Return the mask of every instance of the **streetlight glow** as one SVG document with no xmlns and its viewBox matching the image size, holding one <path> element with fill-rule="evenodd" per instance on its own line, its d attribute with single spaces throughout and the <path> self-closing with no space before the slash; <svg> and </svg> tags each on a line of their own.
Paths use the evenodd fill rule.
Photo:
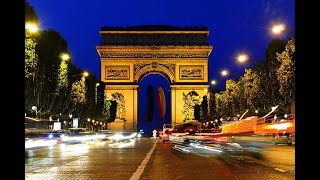
<svg viewBox="0 0 320 180">
<path fill-rule="evenodd" d="M 38 27 L 36 24 L 32 23 L 26 23 L 25 26 L 25 30 L 26 28 L 29 32 L 33 33 L 37 32 L 39 28 Z"/>
<path fill-rule="evenodd" d="M 37 110 L 37 106 L 32 106 L 32 110 L 35 111 Z"/>
<path fill-rule="evenodd" d="M 272 31 L 274 34 L 278 34 L 282 33 L 285 29 L 285 25 L 283 24 L 276 24 L 278 25 L 274 25 L 272 29 Z"/>
<path fill-rule="evenodd" d="M 62 54 L 61 58 L 63 59 L 61 60 L 69 60 L 70 58 L 71 57 L 67 54 Z"/>
<path fill-rule="evenodd" d="M 230 73 L 226 70 L 222 70 L 221 73 L 222 76 L 226 76 Z"/>
<path fill-rule="evenodd" d="M 237 58 L 237 60 L 241 63 L 247 61 L 249 58 L 247 54 L 239 54 Z"/>
<path fill-rule="evenodd" d="M 89 74 L 89 73 L 85 71 L 83 74 L 83 76 L 87 77 Z"/>
<path fill-rule="evenodd" d="M 214 81 L 213 79 L 211 82 L 212 85 L 215 85 L 216 83 L 215 79 Z"/>
</svg>

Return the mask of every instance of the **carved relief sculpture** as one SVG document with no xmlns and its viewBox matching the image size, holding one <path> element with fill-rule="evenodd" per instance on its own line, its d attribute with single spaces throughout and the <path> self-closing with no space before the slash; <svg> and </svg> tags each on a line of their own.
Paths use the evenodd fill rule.
<svg viewBox="0 0 320 180">
<path fill-rule="evenodd" d="M 180 79 L 201 79 L 205 78 L 203 77 L 204 71 L 203 73 L 204 66 L 202 65 L 180 65 L 179 67 L 180 73 L 179 71 L 180 75 Z"/>
<path fill-rule="evenodd" d="M 114 66 L 108 65 L 110 66 L 105 66 L 105 70 L 106 76 L 105 75 L 106 80 L 128 80 L 130 76 L 130 66 Z"/>
</svg>

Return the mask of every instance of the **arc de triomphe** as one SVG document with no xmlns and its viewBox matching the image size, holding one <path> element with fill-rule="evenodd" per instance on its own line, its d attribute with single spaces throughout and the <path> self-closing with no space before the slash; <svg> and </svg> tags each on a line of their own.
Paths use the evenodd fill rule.
<svg viewBox="0 0 320 180">
<path fill-rule="evenodd" d="M 139 83 L 142 78 L 150 74 L 159 74 L 165 77 L 169 81 L 171 97 L 171 120 L 172 124 L 183 123 L 186 116 L 182 113 L 183 105 L 183 94 L 187 94 L 193 90 L 202 97 L 207 94 L 208 84 L 208 58 L 213 48 L 208 43 L 208 38 L 209 32 L 207 28 L 164 26 L 144 26 L 118 27 L 110 27 L 108 26 L 102 27 L 100 32 L 101 38 L 101 44 L 96 47 L 101 60 L 101 80 L 106 83 L 105 92 L 106 98 L 112 98 L 116 94 L 118 106 L 117 109 L 117 121 L 108 124 L 108 129 L 115 130 L 137 130 L 138 116 L 138 95 Z"/>
</svg>

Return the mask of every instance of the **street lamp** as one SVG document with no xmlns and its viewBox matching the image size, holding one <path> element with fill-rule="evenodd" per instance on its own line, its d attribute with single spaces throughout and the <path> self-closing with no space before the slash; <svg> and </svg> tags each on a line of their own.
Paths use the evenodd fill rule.
<svg viewBox="0 0 320 180">
<path fill-rule="evenodd" d="M 87 119 L 88 123 L 88 132 L 90 128 L 90 118 Z"/>
<path fill-rule="evenodd" d="M 36 113 L 35 118 L 37 118 L 37 106 L 32 106 L 32 111 L 34 111 Z"/>
<path fill-rule="evenodd" d="M 72 114 L 69 114 L 69 121 L 67 126 L 68 128 L 71 123 L 72 115 Z"/>
<path fill-rule="evenodd" d="M 89 75 L 90 74 L 86 71 L 82 72 L 84 73 L 72 75 L 73 77 L 83 75 L 81 76 L 88 77 Z"/>
<path fill-rule="evenodd" d="M 284 32 L 293 32 L 294 34 L 295 31 L 291 29 L 286 29 L 285 25 L 283 24 L 275 24 L 272 28 L 272 32 L 275 34 L 280 34 Z"/>
<path fill-rule="evenodd" d="M 89 73 L 85 71 L 83 74 L 83 76 L 87 77 L 89 74 Z"/>
<path fill-rule="evenodd" d="M 258 62 L 259 63 L 263 62 L 265 61 L 261 60 L 252 59 L 249 57 L 250 56 L 245 53 L 241 53 L 236 57 L 238 58 L 236 58 L 238 62 L 243 63 L 247 62 L 248 61 Z"/>
<path fill-rule="evenodd" d="M 229 71 L 225 69 L 221 71 L 221 75 L 223 76 L 227 76 L 229 73 Z"/>
<path fill-rule="evenodd" d="M 217 84 L 216 80 L 212 80 L 211 83 L 212 85 L 216 85 Z"/>
<path fill-rule="evenodd" d="M 225 77 L 231 75 L 235 77 L 240 76 L 242 76 L 242 74 L 236 73 L 230 73 L 229 70 L 225 69 L 221 70 L 223 71 L 220 71 L 221 76 Z"/>
<path fill-rule="evenodd" d="M 25 28 L 28 32 L 33 33 L 39 32 L 38 31 L 39 29 L 37 24 L 28 22 L 25 24 Z"/>
<path fill-rule="evenodd" d="M 65 61 L 70 59 L 70 55 L 65 53 L 64 52 L 61 56 L 61 59 Z"/>
<path fill-rule="evenodd" d="M 95 102 L 97 105 L 97 88 L 100 84 L 101 83 L 96 83 L 95 90 Z"/>
</svg>

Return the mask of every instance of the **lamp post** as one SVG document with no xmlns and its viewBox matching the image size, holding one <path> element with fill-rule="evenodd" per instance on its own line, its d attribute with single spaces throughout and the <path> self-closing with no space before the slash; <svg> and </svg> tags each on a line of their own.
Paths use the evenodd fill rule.
<svg viewBox="0 0 320 180">
<path fill-rule="evenodd" d="M 83 73 L 71 75 L 72 77 L 81 76 L 88 77 L 89 75 L 90 74 L 86 71 L 83 72 Z"/>
<path fill-rule="evenodd" d="M 90 129 L 90 118 L 87 119 L 88 125 L 88 132 Z"/>
<path fill-rule="evenodd" d="M 66 53 L 62 53 L 64 54 L 61 54 L 61 59 L 65 61 L 69 60 L 70 59 L 70 55 Z"/>
<path fill-rule="evenodd" d="M 39 29 L 37 24 L 29 22 L 28 21 L 25 25 L 25 29 L 30 33 L 34 33 L 38 32 Z"/>
<path fill-rule="evenodd" d="M 265 62 L 263 60 L 259 60 L 250 58 L 248 54 L 244 53 L 240 53 L 237 57 L 238 58 L 236 58 L 239 63 L 244 63 L 250 61 L 257 63 L 261 63 Z"/>
<path fill-rule="evenodd" d="M 32 106 L 31 110 L 32 108 L 32 110 L 35 114 L 34 118 L 37 118 L 37 112 L 38 114 L 37 106 L 33 105 L 35 106 Z M 36 123 L 38 127 L 39 128 L 40 128 L 40 124 L 38 123 Z"/>
<path fill-rule="evenodd" d="M 32 111 L 36 112 L 35 113 L 35 118 L 37 118 L 37 106 L 32 106 Z"/>
<path fill-rule="evenodd" d="M 71 123 L 72 118 L 72 114 L 69 114 L 69 122 L 67 124 L 67 129 Z"/>
<path fill-rule="evenodd" d="M 290 32 L 295 33 L 295 30 L 289 29 L 286 28 L 284 24 L 280 23 L 279 24 L 275 24 L 272 28 L 272 32 L 275 34 L 281 34 L 285 32 Z"/>
<path fill-rule="evenodd" d="M 97 105 L 97 97 L 98 93 L 97 92 L 97 87 L 101 84 L 97 83 L 96 82 L 95 91 L 95 102 Z"/>
<path fill-rule="evenodd" d="M 211 83 L 211 85 L 216 85 L 217 84 L 216 80 L 212 80 Z"/>
<path fill-rule="evenodd" d="M 231 75 L 234 76 L 242 76 L 242 74 L 236 73 L 230 73 L 230 71 L 226 69 L 224 69 L 220 71 L 221 76 L 226 77 Z"/>
</svg>

